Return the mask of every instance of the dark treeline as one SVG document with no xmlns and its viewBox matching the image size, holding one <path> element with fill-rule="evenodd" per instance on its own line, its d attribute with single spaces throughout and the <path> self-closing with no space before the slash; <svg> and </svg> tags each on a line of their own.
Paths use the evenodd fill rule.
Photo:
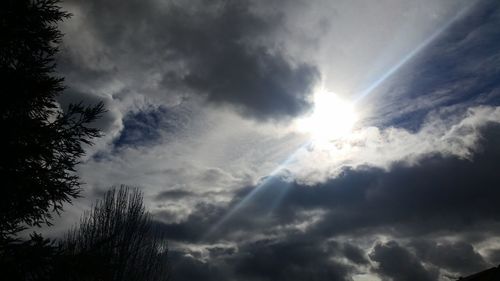
<svg viewBox="0 0 500 281">
<path fill-rule="evenodd" d="M 53 215 L 62 212 L 63 203 L 70 203 L 80 195 L 81 183 L 75 169 L 84 153 L 84 145 L 91 145 L 93 140 L 101 135 L 100 131 L 91 126 L 105 111 L 102 103 L 85 107 L 82 102 L 61 109 L 56 99 L 64 92 L 63 78 L 55 74 L 55 59 L 62 36 L 57 24 L 71 15 L 60 9 L 59 0 L 4 0 L 0 6 L 0 88 L 3 100 L 0 104 L 0 181 L 2 185 L 2 195 L 0 199 L 0 279 L 5 280 L 167 280 L 169 275 L 166 258 L 166 245 L 161 234 L 153 229 L 149 213 L 145 210 L 141 193 L 135 189 L 123 187 L 109 191 L 102 200 L 97 202 L 92 210 L 82 216 L 81 222 L 61 240 L 50 240 L 33 231 L 33 227 L 50 226 Z"/>
</svg>

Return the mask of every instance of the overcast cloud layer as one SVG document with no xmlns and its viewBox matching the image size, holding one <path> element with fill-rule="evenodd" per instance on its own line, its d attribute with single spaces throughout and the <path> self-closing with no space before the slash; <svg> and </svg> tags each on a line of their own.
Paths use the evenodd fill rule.
<svg viewBox="0 0 500 281">
<path fill-rule="evenodd" d="M 499 199 L 500 123 L 500 5 L 495 1 L 355 1 L 210 1 L 111 0 L 105 1 L 65 1 L 63 7 L 75 15 L 60 27 L 66 34 L 57 66 L 69 87 L 60 104 L 104 101 L 108 111 L 97 125 L 107 134 L 90 151 L 78 170 L 85 184 L 85 198 L 71 206 L 52 230 L 56 236 L 74 223 L 81 212 L 112 185 L 127 184 L 141 187 L 159 228 L 165 229 L 170 241 L 173 280 L 451 280 L 500 264 L 500 210 Z M 295 121 L 313 110 L 312 95 L 320 86 L 351 100 L 375 83 L 431 35 L 438 34 L 355 105 L 361 117 L 352 134 L 335 142 L 315 143 L 295 129 Z"/>
</svg>

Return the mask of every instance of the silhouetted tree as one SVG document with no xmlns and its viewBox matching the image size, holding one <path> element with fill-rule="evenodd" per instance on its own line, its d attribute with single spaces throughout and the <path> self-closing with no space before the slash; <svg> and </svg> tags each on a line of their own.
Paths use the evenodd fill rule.
<svg viewBox="0 0 500 281">
<path fill-rule="evenodd" d="M 61 243 L 62 255 L 62 263 L 58 267 L 62 270 L 58 273 L 61 280 L 94 280 L 139 281 L 153 281 L 169 280 L 169 274 L 167 256 L 167 245 L 162 233 L 153 227 L 151 215 L 145 210 L 142 193 L 135 188 L 122 186 L 118 189 L 114 188 L 107 192 L 102 200 L 98 201 L 91 211 L 85 213 L 81 219 L 80 225 L 69 232 Z"/>
<path fill-rule="evenodd" d="M 14 235 L 27 226 L 37 226 L 50 221 L 51 213 L 60 211 L 64 202 L 69 202 L 79 194 L 80 181 L 74 170 L 84 152 L 82 145 L 90 144 L 92 139 L 99 136 L 99 130 L 88 126 L 104 111 L 102 103 L 95 106 L 71 105 L 66 111 L 60 108 L 56 99 L 64 90 L 63 79 L 55 75 L 55 64 L 54 59 L 62 35 L 57 27 L 57 23 L 70 16 L 58 6 L 58 0 L 4 0 L 0 5 L 0 91 L 2 95 L 0 106 L 0 180 L 2 187 L 2 193 L 0 197 L 0 244 L 12 243 Z"/>
<path fill-rule="evenodd" d="M 30 239 L 13 243 L 4 243 L 0 245 L 0 258 L 1 262 L 0 275 L 1 280 L 19 280 L 40 281 L 51 280 L 52 273 L 54 269 L 54 262 L 60 253 L 55 242 L 45 238 L 38 234 L 34 233 L 30 235 Z"/>
</svg>

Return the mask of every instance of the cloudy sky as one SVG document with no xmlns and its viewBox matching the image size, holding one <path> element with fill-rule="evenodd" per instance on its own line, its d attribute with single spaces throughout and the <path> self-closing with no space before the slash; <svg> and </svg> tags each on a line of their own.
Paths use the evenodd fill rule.
<svg viewBox="0 0 500 281">
<path fill-rule="evenodd" d="M 391 280 L 404 281 L 451 280 L 500 264 L 500 106 L 500 4 L 495 0 L 353 0 L 234 0 L 146 0 L 66 1 L 62 6 L 74 15 L 60 26 L 65 35 L 57 65 L 68 87 L 60 102 L 63 106 L 73 101 L 104 102 L 108 111 L 97 124 L 106 134 L 90 149 L 78 171 L 85 184 L 84 198 L 69 206 L 52 231 L 60 232 L 74 224 L 79 215 L 110 186 L 124 184 L 140 187 L 158 226 L 168 232 L 174 280 L 239 280 L 244 281 L 285 280 Z"/>
</svg>

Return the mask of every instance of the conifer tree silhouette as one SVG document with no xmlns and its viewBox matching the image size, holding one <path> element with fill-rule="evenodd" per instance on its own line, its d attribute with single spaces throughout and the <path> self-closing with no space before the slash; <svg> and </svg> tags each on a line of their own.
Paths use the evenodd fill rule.
<svg viewBox="0 0 500 281">
<path fill-rule="evenodd" d="M 63 79 L 55 74 L 55 58 L 62 35 L 58 28 L 57 24 L 71 15 L 60 9 L 58 0 L 4 0 L 0 5 L 0 91 L 2 98 L 0 105 L 0 181 L 1 185 L 0 206 L 0 271 L 2 280 L 49 280 L 50 273 L 54 268 L 53 262 L 59 251 L 54 243 L 33 232 L 28 239 L 20 239 L 19 232 L 29 227 L 49 224 L 53 213 L 61 212 L 63 204 L 78 196 L 80 189 L 80 181 L 74 170 L 84 152 L 83 146 L 91 144 L 92 139 L 99 136 L 100 131 L 90 126 L 104 111 L 102 103 L 92 106 L 85 106 L 81 103 L 71 105 L 66 109 L 60 108 L 56 98 L 64 91 Z"/>
<path fill-rule="evenodd" d="M 0 197 L 0 243 L 6 243 L 27 226 L 37 226 L 50 222 L 52 213 L 61 211 L 64 202 L 69 202 L 79 194 L 80 182 L 75 172 L 75 166 L 84 152 L 83 145 L 90 144 L 92 139 L 100 135 L 100 131 L 90 126 L 104 111 L 102 103 L 92 106 L 85 106 L 81 103 L 72 105 L 67 109 L 61 109 L 56 99 L 64 91 L 63 79 L 55 74 L 55 58 L 62 35 L 58 29 L 57 23 L 70 16 L 58 6 L 58 0 L 6 0 L 1 3 L 0 14 L 0 90 L 3 99 L 0 105 L 0 180 L 2 187 L 2 193 Z"/>
</svg>

